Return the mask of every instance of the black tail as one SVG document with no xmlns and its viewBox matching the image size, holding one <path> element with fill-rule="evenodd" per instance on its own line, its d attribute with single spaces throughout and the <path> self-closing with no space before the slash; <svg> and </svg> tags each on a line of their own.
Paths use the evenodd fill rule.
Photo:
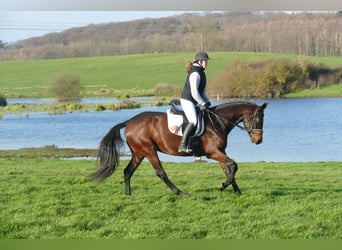
<svg viewBox="0 0 342 250">
<path fill-rule="evenodd" d="M 91 174 L 91 178 L 96 182 L 100 182 L 112 175 L 119 163 L 120 149 L 123 145 L 123 140 L 120 134 L 120 130 L 126 126 L 125 122 L 118 124 L 111 129 L 103 138 L 100 144 L 98 155 L 98 167 L 97 171 Z"/>
</svg>

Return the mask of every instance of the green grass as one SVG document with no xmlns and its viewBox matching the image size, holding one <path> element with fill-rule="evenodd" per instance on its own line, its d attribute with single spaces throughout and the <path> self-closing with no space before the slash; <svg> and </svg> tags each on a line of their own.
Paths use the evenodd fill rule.
<svg viewBox="0 0 342 250">
<path fill-rule="evenodd" d="M 164 167 L 172 181 L 182 190 L 191 194 L 190 197 L 176 197 L 155 174 L 149 163 L 144 162 L 132 178 L 132 196 L 124 196 L 123 174 L 124 162 L 120 166 L 117 172 L 102 184 L 96 185 L 88 179 L 88 175 L 95 170 L 95 162 L 85 160 L 79 161 L 38 158 L 34 159 L 4 158 L 0 159 L 0 239 L 7 239 L 92 239 L 97 238 L 120 239 L 342 239 L 341 206 L 342 170 L 340 162 L 295 163 L 241 163 L 236 179 L 243 193 L 240 197 L 235 195 L 230 187 L 223 192 L 218 191 L 220 184 L 226 178 L 217 163 L 164 163 Z"/>
<path fill-rule="evenodd" d="M 142 105 L 142 103 L 128 100 L 129 101 L 122 101 L 115 103 L 100 104 L 92 103 L 67 102 L 63 102 L 46 104 L 11 104 L 4 107 L 0 107 L 0 114 L 7 113 L 13 113 L 17 114 L 22 113 L 26 113 L 27 115 L 31 113 L 41 112 L 45 112 L 51 115 L 60 114 L 67 112 L 72 112 L 77 111 L 84 112 L 95 111 L 102 112 L 100 111 L 110 110 L 115 111 L 123 109 L 129 109 L 140 108 Z M 166 105 L 171 101 L 166 99 L 164 100 L 160 99 L 159 101 L 144 102 L 145 105 L 155 106 L 159 106 L 162 104 Z"/>
<path fill-rule="evenodd" d="M 284 95 L 284 97 L 293 98 L 303 98 L 322 97 L 342 97 L 342 82 L 341 84 L 328 86 L 324 86 L 319 88 L 313 89 L 303 90 L 291 93 Z"/>
<path fill-rule="evenodd" d="M 27 159 L 44 158 L 61 158 L 84 157 L 97 157 L 98 151 L 97 149 L 85 149 L 63 148 L 59 148 L 54 145 L 50 145 L 52 146 L 47 146 L 39 148 L 24 148 L 16 150 L 0 150 L 0 158 L 13 158 L 11 157 Z"/>
<path fill-rule="evenodd" d="M 162 53 L 158 54 L 123 55 L 119 56 L 63 59 L 49 60 L 21 61 L 0 62 L 0 93 L 4 95 L 8 98 L 13 97 L 47 97 L 46 89 L 47 83 L 58 74 L 66 72 L 71 72 L 80 76 L 82 84 L 84 88 L 83 96 L 100 96 L 127 93 L 132 93 L 142 95 L 147 94 L 151 94 L 150 90 L 160 83 L 165 83 L 177 86 L 183 86 L 186 73 L 184 68 L 186 63 L 193 58 L 193 53 Z M 236 52 L 210 52 L 211 59 L 207 72 L 208 78 L 212 77 L 220 72 L 231 63 L 236 60 L 244 60 L 253 61 L 264 60 L 272 58 L 284 58 L 295 59 L 299 57 L 294 55 L 271 54 Z M 302 57 L 310 60 L 322 62 L 328 66 L 333 67 L 340 65 L 340 58 L 334 57 Z M 110 90 L 108 93 L 101 90 Z"/>
</svg>

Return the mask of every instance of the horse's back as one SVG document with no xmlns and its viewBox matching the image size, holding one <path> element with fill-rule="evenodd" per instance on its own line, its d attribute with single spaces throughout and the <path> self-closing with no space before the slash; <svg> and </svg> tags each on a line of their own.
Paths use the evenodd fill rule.
<svg viewBox="0 0 342 250">
<path fill-rule="evenodd" d="M 146 112 L 142 112 L 129 119 L 130 120 L 126 121 L 126 124 L 133 124 L 135 125 L 137 123 L 147 123 L 151 122 L 151 118 L 152 120 L 159 119 L 165 119 L 166 117 L 166 113 L 162 112 L 152 111 L 144 111 Z"/>
<path fill-rule="evenodd" d="M 158 127 L 164 127 L 166 123 L 166 113 L 161 112 L 147 111 L 138 114 L 127 121 L 126 120 L 126 124 L 125 135 L 131 134 L 134 136 L 138 136 L 142 134 L 143 132 L 144 136 L 146 136 L 156 129 Z"/>
<path fill-rule="evenodd" d="M 167 117 L 166 113 L 160 112 L 155 112 L 147 111 L 139 114 L 127 121 L 126 124 L 125 134 L 126 140 L 130 147 L 132 151 L 138 152 L 140 154 L 146 156 L 156 151 L 159 151 L 170 154 L 177 154 L 177 150 L 181 137 L 172 134 L 168 129 L 167 121 Z"/>
</svg>

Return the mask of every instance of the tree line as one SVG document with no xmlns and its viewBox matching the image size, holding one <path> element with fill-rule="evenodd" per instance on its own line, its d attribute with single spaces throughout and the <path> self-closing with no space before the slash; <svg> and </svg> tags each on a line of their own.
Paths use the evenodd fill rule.
<svg viewBox="0 0 342 250">
<path fill-rule="evenodd" d="M 306 12 L 289 14 L 280 12 L 223 12 L 221 13 L 207 13 L 203 15 L 193 14 L 186 14 L 165 18 L 136 20 L 136 21 L 101 24 L 69 29 L 58 33 L 51 33 L 41 37 L 27 39 L 11 44 L 6 44 L 5 49 L 0 50 L 0 60 L 52 59 L 59 58 L 118 55 L 125 54 L 155 53 L 164 52 L 192 52 L 197 50 L 218 51 L 239 51 L 269 53 L 297 54 L 311 56 L 342 56 L 342 12 Z"/>
</svg>

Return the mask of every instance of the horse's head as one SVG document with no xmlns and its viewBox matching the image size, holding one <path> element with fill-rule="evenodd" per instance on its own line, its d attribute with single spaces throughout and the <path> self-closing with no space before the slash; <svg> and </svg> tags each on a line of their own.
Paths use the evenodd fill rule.
<svg viewBox="0 0 342 250">
<path fill-rule="evenodd" d="M 250 137 L 251 142 L 257 144 L 258 144 L 262 143 L 263 137 L 263 127 L 264 109 L 267 107 L 268 103 L 264 103 L 263 105 L 259 106 L 257 106 L 255 110 L 251 111 L 250 113 L 246 113 L 246 114 L 243 120 L 244 126 Z"/>
<path fill-rule="evenodd" d="M 234 127 L 238 127 L 243 130 L 245 130 L 249 134 L 251 142 L 257 144 L 262 143 L 263 137 L 263 126 L 264 110 L 268 105 L 268 103 L 264 103 L 263 105 L 259 106 L 253 103 L 247 102 L 236 102 L 232 103 L 228 103 L 216 106 L 208 111 L 209 115 L 209 119 L 216 131 L 220 131 L 224 126 L 228 134 Z M 215 125 L 212 120 L 211 115 L 216 117 L 216 122 L 220 125 L 215 127 Z M 243 122 L 243 126 L 238 125 L 241 122 Z M 219 129 L 215 128 L 219 126 Z"/>
</svg>

